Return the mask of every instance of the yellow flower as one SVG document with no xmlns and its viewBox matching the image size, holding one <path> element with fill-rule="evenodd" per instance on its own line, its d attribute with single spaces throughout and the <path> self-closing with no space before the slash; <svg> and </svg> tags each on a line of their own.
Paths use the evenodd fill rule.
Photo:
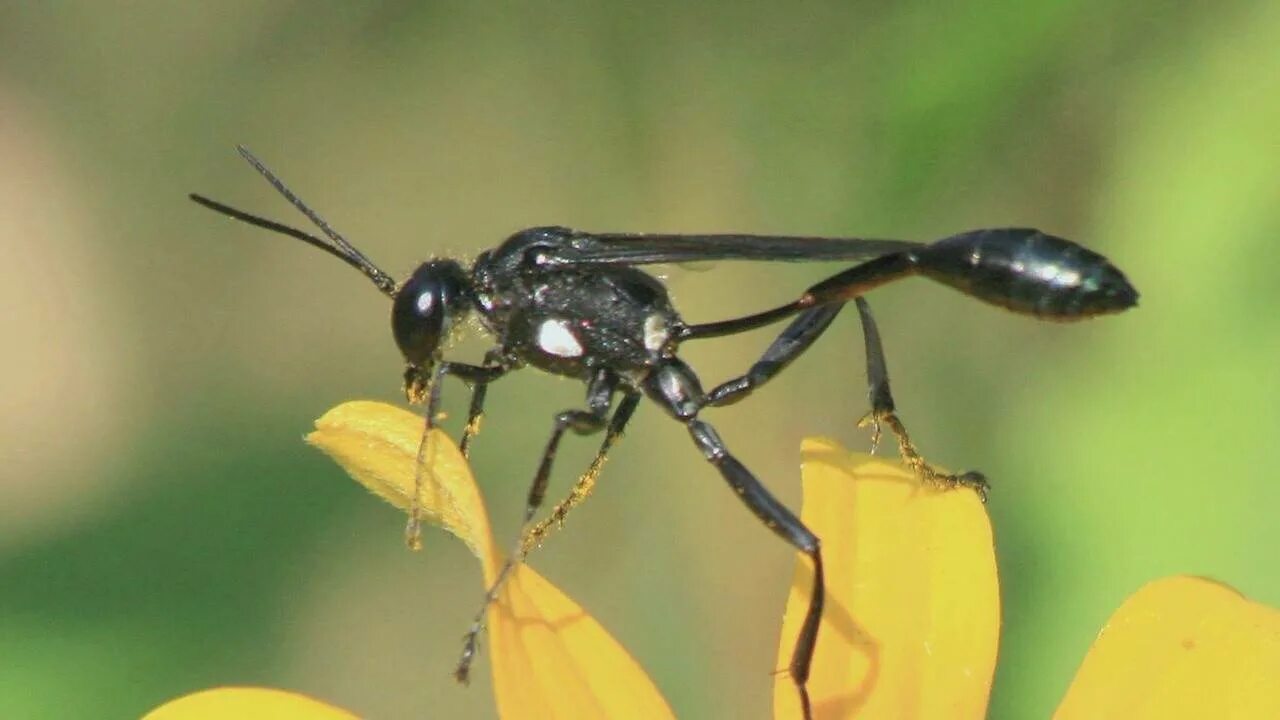
<svg viewBox="0 0 1280 720">
<path fill-rule="evenodd" d="M 147 714 L 144 720 L 264 720 L 356 720 L 357 715 L 297 693 L 268 688 L 246 687 L 224 687 L 199 691 L 173 700 Z"/>
<path fill-rule="evenodd" d="M 809 686 L 816 718 L 984 718 L 999 636 L 999 597 L 991 530 L 984 510 L 973 493 L 929 491 L 896 464 L 846 452 L 829 440 L 808 440 L 803 445 L 804 522 L 823 540 L 828 596 Z M 1058 720 L 1109 718 L 1280 718 L 1280 612 L 1246 600 L 1230 589 L 1199 578 L 1177 577 L 1153 582 L 1130 598 L 1104 627 L 1057 712 Z M 646 674 L 594 619 L 528 566 L 519 566 L 488 613 L 488 653 L 498 709 L 503 718 L 667 718 L 675 716 Z M 408 510 L 422 420 L 404 410 L 376 403 L 351 401 L 320 417 L 308 441 L 325 451 L 366 487 L 402 510 Z M 485 509 L 466 463 L 448 437 L 436 432 L 429 441 L 426 482 L 420 499 L 425 517 L 458 536 L 479 558 L 486 587 L 492 582 L 503 559 L 493 542 Z M 335 720 L 354 716 L 305 697 L 266 689 L 226 688 L 185 696 L 154 710 L 147 720 L 206 718 L 299 718 Z M 811 568 L 799 559 L 782 627 L 777 667 L 786 667 L 806 603 Z M 794 686 L 783 671 L 775 679 L 774 718 L 799 718 L 799 702 Z"/>
</svg>

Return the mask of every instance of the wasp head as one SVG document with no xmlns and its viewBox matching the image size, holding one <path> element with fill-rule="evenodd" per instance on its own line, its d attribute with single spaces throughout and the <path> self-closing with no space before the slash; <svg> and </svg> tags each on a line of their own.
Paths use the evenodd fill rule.
<svg viewBox="0 0 1280 720">
<path fill-rule="evenodd" d="M 423 263 L 397 288 L 393 301 L 391 321 L 394 338 L 407 364 L 405 376 L 406 391 L 412 401 L 421 400 L 434 365 L 439 356 L 442 345 L 456 322 L 470 305 L 470 282 L 462 267 L 452 260 L 434 260 Z"/>
</svg>

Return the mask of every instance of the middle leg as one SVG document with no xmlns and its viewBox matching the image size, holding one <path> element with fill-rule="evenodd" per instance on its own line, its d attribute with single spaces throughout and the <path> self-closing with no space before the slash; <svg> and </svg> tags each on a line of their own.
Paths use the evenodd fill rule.
<svg viewBox="0 0 1280 720">
<path fill-rule="evenodd" d="M 605 463 L 609 452 L 622 435 L 643 395 L 634 391 L 624 391 L 625 393 L 611 419 L 603 441 L 587 471 L 582 474 L 567 496 L 556 505 L 547 517 L 533 526 L 523 537 L 520 555 L 522 561 L 531 552 L 542 544 L 551 532 L 562 527 L 566 516 L 574 508 L 586 500 L 593 490 L 597 478 Z"/>
<path fill-rule="evenodd" d="M 478 636 L 483 629 L 486 613 L 514 569 L 522 560 L 523 539 L 533 517 L 543 502 L 558 447 L 565 432 L 571 430 L 578 434 L 596 433 L 605 427 L 613 396 L 618 384 L 617 377 L 603 368 L 593 377 L 588 386 L 586 410 L 572 409 L 558 413 L 555 418 L 554 428 L 528 493 L 520 534 L 498 573 L 491 587 L 487 590 L 481 606 L 464 638 L 464 647 L 455 671 L 455 678 L 462 683 L 468 683 L 470 667 L 477 650 Z"/>
</svg>

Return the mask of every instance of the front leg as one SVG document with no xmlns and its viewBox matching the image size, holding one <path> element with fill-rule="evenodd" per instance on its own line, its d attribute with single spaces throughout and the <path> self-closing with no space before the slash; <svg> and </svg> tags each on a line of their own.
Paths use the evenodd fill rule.
<svg viewBox="0 0 1280 720">
<path fill-rule="evenodd" d="M 409 515 L 405 530 L 405 543 L 411 550 L 421 549 L 421 508 L 419 499 L 424 478 L 427 441 L 439 411 L 441 381 L 445 375 L 453 375 L 472 385 L 473 391 L 468 423 L 459 448 L 465 458 L 470 439 L 478 425 L 488 384 L 508 373 L 514 367 L 497 351 L 490 351 L 485 358 L 485 364 L 481 366 L 455 362 L 438 361 L 428 373 L 413 365 L 406 368 L 404 379 L 405 392 L 410 402 L 424 402 L 424 426 L 415 464 L 414 489 Z"/>
<path fill-rule="evenodd" d="M 468 418 L 459 442 L 459 448 L 464 458 L 468 458 L 470 442 L 479 431 L 488 385 L 501 377 L 515 367 L 516 363 L 503 355 L 501 348 L 496 348 L 487 352 L 481 366 L 474 366 L 451 363 L 451 373 L 470 384 L 472 394 L 468 414 Z"/>
</svg>

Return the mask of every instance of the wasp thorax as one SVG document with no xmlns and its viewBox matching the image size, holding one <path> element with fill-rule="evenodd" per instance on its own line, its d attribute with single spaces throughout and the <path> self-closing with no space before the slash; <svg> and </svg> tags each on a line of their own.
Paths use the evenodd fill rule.
<svg viewBox="0 0 1280 720">
<path fill-rule="evenodd" d="M 425 368 L 430 366 L 455 320 L 468 306 L 469 280 L 459 264 L 450 260 L 426 261 L 399 287 L 394 298 L 391 319 L 394 338 L 407 363 L 412 367 Z"/>
</svg>

